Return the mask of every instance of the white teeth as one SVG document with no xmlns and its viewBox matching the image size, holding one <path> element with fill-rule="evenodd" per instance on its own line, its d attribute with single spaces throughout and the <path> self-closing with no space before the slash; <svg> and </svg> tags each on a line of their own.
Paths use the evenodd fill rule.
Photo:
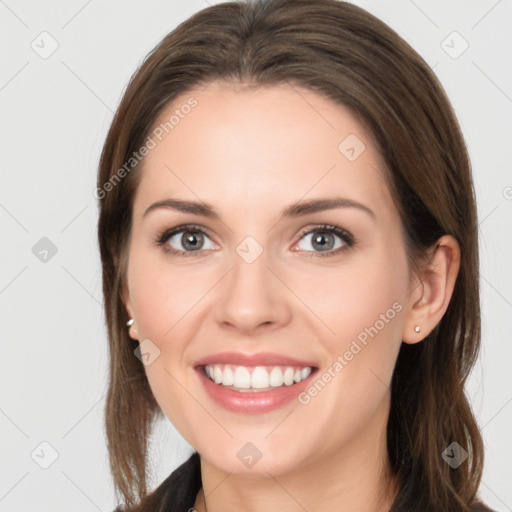
<svg viewBox="0 0 512 512">
<path fill-rule="evenodd" d="M 307 378 L 310 374 L 311 372 L 311 368 L 309 367 L 305 367 L 307 368 L 302 368 L 300 372 L 301 374 L 301 380 L 303 380 Z"/>
<path fill-rule="evenodd" d="M 215 383 L 241 390 L 260 390 L 280 387 L 284 385 L 290 386 L 305 379 L 311 374 L 312 367 L 283 367 L 279 366 L 269 367 L 262 366 L 250 367 L 218 364 L 205 366 L 205 374 Z"/>
<path fill-rule="evenodd" d="M 226 386 L 231 385 L 235 384 L 234 383 L 234 377 L 233 370 L 229 367 L 225 367 L 223 374 L 222 384 Z"/>
<path fill-rule="evenodd" d="M 251 376 L 249 372 L 246 368 L 242 366 L 238 366 L 235 370 L 234 375 L 234 381 L 233 385 L 238 388 L 246 389 L 251 387 Z"/>
<path fill-rule="evenodd" d="M 268 373 L 264 368 L 260 367 L 256 367 L 253 372 L 251 378 L 251 388 L 261 389 L 269 387 L 269 377 Z"/>
<path fill-rule="evenodd" d="M 218 366 L 216 365 L 214 368 L 213 372 L 214 382 L 218 384 L 222 382 L 223 380 L 223 374 L 222 369 Z"/>
<path fill-rule="evenodd" d="M 283 375 L 284 384 L 288 386 L 292 385 L 294 382 L 294 377 L 293 379 L 294 373 L 294 372 L 293 368 L 289 367 L 287 367 Z"/>
<path fill-rule="evenodd" d="M 270 386 L 273 387 L 279 387 L 283 385 L 283 374 L 282 370 L 278 367 L 274 367 L 270 373 Z"/>
</svg>

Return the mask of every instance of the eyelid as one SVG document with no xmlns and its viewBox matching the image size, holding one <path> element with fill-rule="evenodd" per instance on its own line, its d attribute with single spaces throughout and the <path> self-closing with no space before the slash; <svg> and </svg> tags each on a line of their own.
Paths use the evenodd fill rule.
<svg viewBox="0 0 512 512">
<path fill-rule="evenodd" d="M 183 231 L 197 231 L 210 237 L 211 238 L 210 230 L 206 227 L 194 224 L 181 224 L 169 229 L 165 229 L 159 233 L 157 237 L 161 239 L 165 238 L 169 238 L 174 235 Z"/>
<path fill-rule="evenodd" d="M 340 226 L 335 224 L 325 224 L 315 224 L 311 227 L 304 228 L 300 231 L 298 235 L 299 239 L 303 237 L 304 235 L 313 233 L 319 231 L 324 231 L 333 233 L 342 238 L 347 238 L 349 242 L 354 243 L 354 238 L 352 234 L 348 231 Z"/>
</svg>

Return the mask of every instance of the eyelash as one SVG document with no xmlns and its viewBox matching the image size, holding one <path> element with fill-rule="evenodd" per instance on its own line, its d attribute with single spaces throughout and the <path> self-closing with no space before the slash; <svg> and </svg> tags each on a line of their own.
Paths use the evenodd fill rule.
<svg viewBox="0 0 512 512">
<path fill-rule="evenodd" d="M 345 243 L 342 247 L 332 251 L 320 252 L 322 251 L 302 251 L 304 252 L 311 253 L 321 257 L 328 257 L 345 252 L 355 247 L 356 243 L 354 238 L 349 232 L 337 225 L 321 224 L 312 229 L 304 230 L 300 232 L 299 241 L 306 235 L 317 232 L 330 233 L 337 235 Z M 206 236 L 209 236 L 207 232 L 198 225 L 191 224 L 187 224 L 166 230 L 157 234 L 154 240 L 155 245 L 163 248 L 164 251 L 175 256 L 194 256 L 203 251 L 182 251 L 169 248 L 166 243 L 171 237 L 181 232 L 191 231 L 192 232 L 198 232 Z M 301 252 L 300 249 L 294 252 Z"/>
</svg>

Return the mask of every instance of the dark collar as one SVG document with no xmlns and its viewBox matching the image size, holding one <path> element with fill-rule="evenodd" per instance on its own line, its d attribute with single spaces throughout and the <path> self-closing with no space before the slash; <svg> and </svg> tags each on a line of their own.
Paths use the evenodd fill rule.
<svg viewBox="0 0 512 512">
<path fill-rule="evenodd" d="M 142 503 L 136 510 L 138 512 L 188 512 L 193 509 L 197 495 L 202 485 L 201 475 L 200 460 L 199 453 L 195 451 L 192 455 L 169 475 L 159 486 L 144 499 Z"/>
</svg>

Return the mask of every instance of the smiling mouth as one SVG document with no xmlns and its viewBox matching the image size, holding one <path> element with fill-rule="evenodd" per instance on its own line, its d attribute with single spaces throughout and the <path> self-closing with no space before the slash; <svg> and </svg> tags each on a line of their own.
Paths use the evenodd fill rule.
<svg viewBox="0 0 512 512">
<path fill-rule="evenodd" d="M 318 369 L 316 367 L 286 366 L 255 366 L 251 367 L 228 364 L 208 364 L 201 366 L 202 372 L 208 379 L 217 384 L 229 389 L 241 392 L 264 392 L 292 386 L 306 379 Z"/>
</svg>

